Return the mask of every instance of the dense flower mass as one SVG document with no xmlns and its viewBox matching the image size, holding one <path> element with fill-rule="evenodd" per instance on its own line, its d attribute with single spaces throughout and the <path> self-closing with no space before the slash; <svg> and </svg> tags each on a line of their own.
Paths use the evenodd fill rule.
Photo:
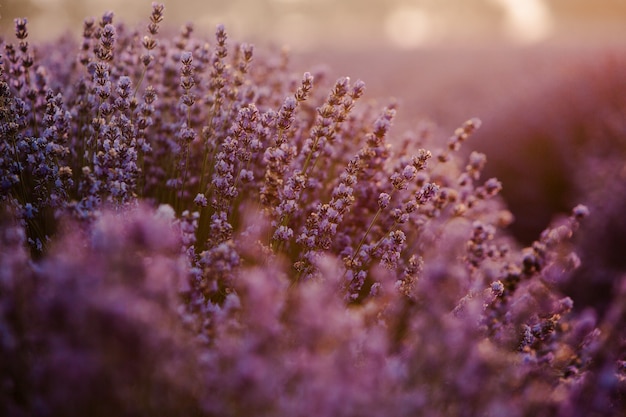
<svg viewBox="0 0 626 417">
<path fill-rule="evenodd" d="M 590 212 L 581 204 L 548 227 L 529 247 L 523 248 L 504 230 L 513 219 L 499 195 L 502 185 L 496 178 L 482 178 L 487 156 L 476 151 L 466 155 L 457 152 L 482 124 L 476 117 L 462 123 L 446 142 L 422 125 L 403 136 L 394 137 L 395 103 L 378 111 L 373 104 L 360 102 L 366 85 L 343 76 L 332 83 L 324 72 L 291 75 L 286 55 L 259 55 L 252 45 L 231 43 L 222 25 L 211 40 L 197 37 L 190 23 L 174 36 L 160 35 L 165 7 L 154 3 L 147 28 L 136 31 L 116 21 L 112 12 L 85 21 L 80 43 L 64 38 L 49 45 L 30 45 L 26 19 L 15 20 L 15 40 L 1 40 L 0 92 L 0 414 L 10 416 L 196 415 L 201 416 L 618 416 L 626 412 L 626 278 L 617 283 L 602 315 L 592 309 L 578 310 L 569 296 L 559 290 L 581 263 L 569 240 Z"/>
</svg>

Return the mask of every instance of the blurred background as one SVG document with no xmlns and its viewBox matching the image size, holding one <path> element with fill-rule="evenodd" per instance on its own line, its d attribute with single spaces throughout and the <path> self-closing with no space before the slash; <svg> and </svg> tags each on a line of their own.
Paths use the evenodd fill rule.
<svg viewBox="0 0 626 417">
<path fill-rule="evenodd" d="M 210 29 L 218 23 L 225 23 L 235 37 L 288 44 L 300 50 L 331 46 L 364 49 L 383 46 L 408 49 L 453 43 L 492 42 L 508 42 L 519 45 L 527 45 L 542 42 L 617 42 L 626 35 L 626 1 L 620 0 L 317 0 L 164 0 L 167 10 L 167 20 L 176 26 L 191 19 L 199 28 Z M 0 8 L 2 32 L 7 34 L 15 17 L 28 16 L 31 24 L 31 33 L 34 38 L 49 38 L 67 30 L 78 36 L 80 31 L 77 23 L 87 16 L 96 16 L 107 10 L 113 10 L 117 15 L 130 23 L 142 22 L 148 14 L 151 0 L 0 0 Z"/>
<path fill-rule="evenodd" d="M 345 75 L 366 81 L 369 97 L 397 97 L 406 108 L 399 115 L 412 119 L 426 117 L 445 129 L 452 129 L 468 117 L 479 116 L 487 122 L 506 104 L 526 96 L 547 80 L 569 76 L 579 64 L 590 63 L 626 49 L 626 0 L 162 0 L 166 7 L 164 27 L 177 28 L 189 21 L 193 22 L 197 32 L 211 38 L 216 25 L 223 22 L 232 40 L 255 43 L 259 47 L 289 47 L 296 71 L 301 72 L 323 63 L 329 68 L 331 79 Z M 66 33 L 78 38 L 81 34 L 81 21 L 88 16 L 98 17 L 107 10 L 113 10 L 118 20 L 133 26 L 146 26 L 152 0 L 0 0 L 0 35 L 12 38 L 13 18 L 28 16 L 30 40 L 49 40 Z"/>
</svg>

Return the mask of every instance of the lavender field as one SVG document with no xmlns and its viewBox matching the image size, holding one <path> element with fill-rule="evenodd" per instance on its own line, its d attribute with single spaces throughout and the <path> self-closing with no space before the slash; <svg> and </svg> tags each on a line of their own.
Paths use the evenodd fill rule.
<svg viewBox="0 0 626 417">
<path fill-rule="evenodd" d="M 294 36 L 293 52 L 230 37 L 229 27 L 219 23 L 209 35 L 189 22 L 178 29 L 167 21 L 171 4 L 144 5 L 144 21 L 134 24 L 111 12 L 86 19 L 69 34 L 46 38 L 32 33 L 28 18 L 16 18 L 11 32 L 3 28 L 0 49 L 0 416 L 546 416 L 626 416 L 626 75 L 626 55 L 584 46 L 585 56 L 562 49 L 524 49 L 504 54 L 502 45 L 471 49 L 435 48 L 410 54 L 404 41 L 427 42 L 422 32 L 387 33 L 401 45 L 395 51 L 376 44 L 369 52 L 332 49 L 321 40 L 315 48 Z M 535 38 L 509 32 L 515 42 L 540 42 Z"/>
</svg>

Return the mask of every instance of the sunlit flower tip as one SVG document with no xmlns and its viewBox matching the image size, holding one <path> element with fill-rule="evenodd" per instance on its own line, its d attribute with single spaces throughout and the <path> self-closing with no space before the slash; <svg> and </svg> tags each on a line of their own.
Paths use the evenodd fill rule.
<svg viewBox="0 0 626 417">
<path fill-rule="evenodd" d="M 194 203 L 198 206 L 202 207 L 206 207 L 208 204 L 207 197 L 202 193 L 198 193 L 194 199 Z"/>
<path fill-rule="evenodd" d="M 576 253 L 572 252 L 567 255 L 567 256 L 565 260 L 565 266 L 570 270 L 575 270 L 579 268 L 582 264 L 582 262 L 580 258 Z"/>
<path fill-rule="evenodd" d="M 157 43 L 155 39 L 146 35 L 146 36 L 143 37 L 142 42 L 143 47 L 148 50 L 152 50 L 156 48 Z M 142 57 L 142 60 L 145 60 L 149 58 L 146 58 Z M 154 58 L 150 55 L 147 56 L 152 58 Z M 144 61 L 144 65 L 148 65 L 145 63 Z"/>
<path fill-rule="evenodd" d="M 114 26 L 111 24 L 106 24 L 101 35 L 105 38 L 112 38 L 114 37 L 116 33 L 115 26 Z"/>
<path fill-rule="evenodd" d="M 291 112 L 296 109 L 297 102 L 295 98 L 291 96 L 290 96 L 285 99 L 285 100 L 281 109 L 281 112 Z M 279 115 L 280 117 L 280 112 Z"/>
<path fill-rule="evenodd" d="M 500 281 L 496 281 L 491 284 L 491 289 L 493 293 L 495 296 L 500 297 L 503 295 L 504 291 L 504 286 L 502 282 Z"/>
<path fill-rule="evenodd" d="M 193 57 L 192 52 L 186 51 L 184 51 L 181 55 L 181 60 L 182 64 L 187 65 L 191 65 L 193 60 Z"/>
<path fill-rule="evenodd" d="M 473 151 L 475 152 L 470 153 L 469 162 L 466 169 L 469 170 L 475 170 L 479 171 L 483 168 L 487 161 L 486 155 L 482 153 Z"/>
<path fill-rule="evenodd" d="M 286 241 L 290 240 L 293 236 L 293 230 L 287 226 L 281 225 L 276 230 L 273 237 L 275 241 Z"/>
<path fill-rule="evenodd" d="M 107 25 L 107 24 L 111 24 L 113 23 L 114 13 L 111 11 L 106 11 L 103 15 L 101 21 L 101 23 L 103 27 Z"/>
<path fill-rule="evenodd" d="M 180 137 L 183 142 L 190 142 L 194 140 L 196 136 L 195 130 L 188 128 L 185 125 L 180 131 L 179 133 Z"/>
<path fill-rule="evenodd" d="M 359 98 L 364 94 L 366 85 L 365 82 L 359 79 L 354 83 L 351 94 L 352 98 L 355 100 Z"/>
<path fill-rule="evenodd" d="M 163 19 L 163 12 L 165 8 L 164 4 L 156 3 L 158 2 L 153 2 L 151 6 L 152 8 L 152 12 L 150 18 L 152 22 L 152 23 L 156 24 L 160 23 Z"/>
<path fill-rule="evenodd" d="M 382 284 L 378 282 L 377 282 L 373 284 L 370 289 L 370 296 L 375 297 L 379 295 L 382 291 Z"/>
<path fill-rule="evenodd" d="M 564 313 L 571 311 L 574 307 L 574 301 L 569 297 L 565 297 L 559 300 L 559 306 L 560 310 L 559 313 L 563 314 Z"/>
<path fill-rule="evenodd" d="M 240 48 L 243 54 L 243 57 L 245 61 L 249 61 L 251 60 L 254 53 L 254 45 L 252 44 L 247 43 L 243 43 Z"/>
<path fill-rule="evenodd" d="M 493 196 L 499 193 L 502 189 L 503 188 L 501 182 L 495 178 L 491 178 L 485 182 L 484 187 L 486 191 L 489 196 Z"/>
<path fill-rule="evenodd" d="M 413 156 L 412 159 L 412 163 L 415 168 L 420 171 L 426 168 L 428 160 L 432 157 L 432 153 L 430 151 L 423 149 L 419 149 L 418 154 Z"/>
<path fill-rule="evenodd" d="M 28 35 L 27 26 L 28 21 L 27 18 L 17 18 L 14 20 L 15 26 L 15 33 L 16 37 L 20 40 L 22 40 L 26 39 Z"/>
<path fill-rule="evenodd" d="M 218 24 L 216 28 L 216 38 L 218 42 L 218 44 L 223 45 L 227 39 L 227 35 L 224 24 Z"/>
<path fill-rule="evenodd" d="M 481 119 L 474 117 L 476 118 L 472 118 L 465 122 L 464 127 L 467 129 L 477 129 L 481 127 L 482 123 Z"/>
<path fill-rule="evenodd" d="M 295 98 L 298 102 L 305 101 L 308 97 L 313 86 L 314 77 L 309 72 L 305 72 L 302 79 L 301 84 L 294 95 Z"/>
<path fill-rule="evenodd" d="M 415 199 L 418 204 L 423 204 L 428 201 L 438 192 L 439 188 L 436 184 L 432 183 L 426 183 L 420 190 L 415 193 Z"/>
<path fill-rule="evenodd" d="M 413 179 L 417 173 L 417 169 L 413 166 L 411 165 L 407 165 L 403 170 L 402 174 L 405 180 L 409 181 Z"/>
<path fill-rule="evenodd" d="M 343 96 L 347 93 L 350 81 L 350 77 L 342 77 L 337 80 L 333 92 L 333 94 L 339 96 Z"/>
<path fill-rule="evenodd" d="M 589 216 L 590 212 L 586 205 L 578 204 L 572 211 L 572 214 L 576 220 L 581 220 Z"/>
<path fill-rule="evenodd" d="M 383 209 L 387 207 L 389 205 L 391 197 L 388 193 L 383 193 L 385 192 L 379 194 L 378 201 L 379 208 Z"/>
</svg>

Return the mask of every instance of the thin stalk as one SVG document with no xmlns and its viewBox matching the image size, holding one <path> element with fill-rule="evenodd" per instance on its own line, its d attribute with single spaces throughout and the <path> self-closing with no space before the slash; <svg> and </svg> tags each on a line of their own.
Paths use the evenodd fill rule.
<svg viewBox="0 0 626 417">
<path fill-rule="evenodd" d="M 382 211 L 382 208 L 379 208 L 374 217 L 371 221 L 364 235 L 358 245 L 356 249 L 351 258 L 351 263 L 355 259 L 359 252 L 372 228 Z"/>
<path fill-rule="evenodd" d="M 180 195 L 181 200 L 184 196 L 184 192 L 186 184 L 188 169 L 190 148 L 188 141 L 185 146 L 185 153 L 186 151 L 185 159 L 185 163 L 182 182 L 181 186 Z M 191 108 L 189 105 L 187 108 L 187 128 L 191 130 Z"/>
<path fill-rule="evenodd" d="M 376 213 L 370 223 L 364 235 L 359 243 L 350 260 L 350 264 L 352 264 L 358 255 L 359 252 L 365 241 L 376 221 L 382 212 L 384 208 L 380 207 Z M 395 189 L 390 192 L 390 198 L 395 190 Z M 374 247 L 377 248 L 381 241 Z M 347 269 L 343 274 L 347 273 Z"/>
<path fill-rule="evenodd" d="M 138 93 L 140 87 L 143 82 L 145 75 L 147 72 L 147 66 L 144 66 L 136 85 L 135 89 L 133 93 L 133 98 L 135 98 L 137 93 Z"/>
<path fill-rule="evenodd" d="M 202 193 L 204 188 L 206 185 L 205 179 L 210 177 L 212 170 L 207 175 L 207 167 L 209 164 L 209 159 L 213 161 L 215 157 L 217 149 L 217 144 L 214 144 L 213 150 L 209 151 L 209 141 L 214 132 L 214 126 L 213 128 L 215 114 L 216 114 L 218 109 L 215 102 L 209 116 L 209 124 L 207 125 L 208 131 L 204 148 L 204 155 L 202 167 L 200 177 L 198 193 Z M 209 158 L 209 154 L 211 157 Z"/>
</svg>

